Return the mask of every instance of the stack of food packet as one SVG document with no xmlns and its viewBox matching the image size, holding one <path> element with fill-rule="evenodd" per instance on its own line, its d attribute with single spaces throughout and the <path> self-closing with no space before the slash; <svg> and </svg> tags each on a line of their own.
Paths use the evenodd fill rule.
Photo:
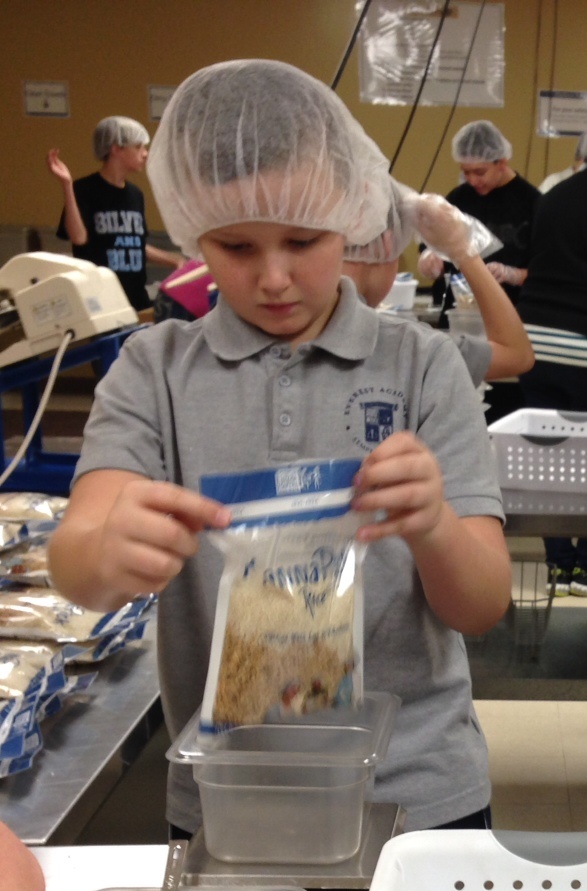
<svg viewBox="0 0 587 891">
<path fill-rule="evenodd" d="M 129 643 L 142 638 L 153 596 L 137 598 L 117 612 L 105 613 L 89 610 L 71 603 L 52 586 L 48 569 L 47 550 L 48 540 L 68 503 L 65 498 L 25 492 L 21 493 L 0 493 L 0 778 L 28 769 L 43 745 L 40 722 L 59 710 L 68 696 L 88 688 L 97 674 L 87 668 Z"/>
</svg>

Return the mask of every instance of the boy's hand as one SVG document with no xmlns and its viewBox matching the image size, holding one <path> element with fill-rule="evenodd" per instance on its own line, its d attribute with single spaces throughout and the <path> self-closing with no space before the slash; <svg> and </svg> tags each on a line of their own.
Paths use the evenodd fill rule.
<svg viewBox="0 0 587 891">
<path fill-rule="evenodd" d="M 385 516 L 380 521 L 360 528 L 356 536 L 363 541 L 372 541 L 391 535 L 397 535 L 409 542 L 423 538 L 433 530 L 440 520 L 444 504 L 442 476 L 437 461 L 429 449 L 410 432 L 402 431 L 392 435 L 379 445 L 363 463 L 355 480 L 355 493 L 352 508 L 359 511 L 385 511 Z"/>
<path fill-rule="evenodd" d="M 59 149 L 51 149 L 47 155 L 47 165 L 50 172 L 62 182 L 68 184 L 72 183 L 72 177 L 70 171 L 63 161 L 60 160 L 59 155 Z"/>
<path fill-rule="evenodd" d="M 186 559 L 194 555 L 198 547 L 197 534 L 206 527 L 223 528 L 230 524 L 230 511 L 219 503 L 171 483 L 142 480 L 133 480 L 124 486 L 105 519 L 98 543 L 97 564 L 100 568 L 101 581 L 105 590 L 123 591 L 129 595 L 160 592 L 181 570 Z"/>
<path fill-rule="evenodd" d="M 439 195 L 431 194 L 423 194 L 419 199 L 416 209 L 416 226 L 422 238 L 431 249 L 449 258 L 457 266 L 468 256 L 475 253 L 470 244 L 470 235 L 466 223 L 459 210 Z"/>
<path fill-rule="evenodd" d="M 418 272 L 425 278 L 432 279 L 436 279 L 444 273 L 444 263 L 443 259 L 431 250 L 427 248 L 419 255 L 418 262 Z"/>
</svg>

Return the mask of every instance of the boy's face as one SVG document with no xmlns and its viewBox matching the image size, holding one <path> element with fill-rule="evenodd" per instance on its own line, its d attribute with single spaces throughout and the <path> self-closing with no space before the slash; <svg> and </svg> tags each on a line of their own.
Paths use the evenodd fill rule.
<svg viewBox="0 0 587 891">
<path fill-rule="evenodd" d="M 387 295 L 392 288 L 397 272 L 399 264 L 399 258 L 392 262 L 380 263 L 373 264 L 348 262 L 344 263 L 343 272 L 353 279 L 358 291 L 363 297 L 368 306 L 375 309 Z"/>
<path fill-rule="evenodd" d="M 116 149 L 118 159 L 123 165 L 127 172 L 141 172 L 144 168 L 148 155 L 148 146 L 140 145 L 113 146 L 113 150 Z"/>
<path fill-rule="evenodd" d="M 464 163 L 460 165 L 461 172 L 465 180 L 478 194 L 483 196 L 488 194 L 496 188 L 501 187 L 505 181 L 505 172 L 508 166 L 506 159 L 502 159 L 492 162 Z"/>
<path fill-rule="evenodd" d="M 318 336 L 327 323 L 338 301 L 338 288 L 342 269 L 344 237 L 337 233 L 269 222 L 244 222 L 212 230 L 199 238 L 199 244 L 210 271 L 224 299 L 240 317 L 269 334 L 289 342 L 293 348 Z"/>
</svg>

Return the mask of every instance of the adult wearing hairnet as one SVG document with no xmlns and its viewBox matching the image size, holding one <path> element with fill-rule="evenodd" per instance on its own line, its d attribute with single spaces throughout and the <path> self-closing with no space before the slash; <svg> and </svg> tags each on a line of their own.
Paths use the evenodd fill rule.
<svg viewBox="0 0 587 891">
<path fill-rule="evenodd" d="M 543 195 L 553 187 L 571 176 L 575 173 L 585 168 L 587 160 L 587 130 L 580 135 L 577 143 L 572 164 L 563 170 L 551 174 L 546 177 L 539 186 L 539 190 Z"/>
<path fill-rule="evenodd" d="M 465 180 L 445 197 L 463 212 L 479 219 L 503 244 L 496 252 L 484 257 L 489 269 L 515 305 L 523 282 L 527 273 L 532 222 L 540 195 L 537 189 L 517 173 L 511 166 L 512 146 L 495 125 L 489 120 L 478 120 L 465 125 L 457 132 L 452 141 L 452 157 L 459 165 L 461 176 Z M 444 273 L 452 271 L 434 251 L 425 250 L 420 256 L 418 266 L 421 275 L 435 280 L 434 287 L 435 302 L 441 302 L 446 290 L 445 309 L 454 305 L 453 293 L 446 289 Z M 486 418 L 490 422 L 522 406 L 523 400 L 516 384 L 496 384 L 486 398 L 491 405 Z"/>
<path fill-rule="evenodd" d="M 146 288 L 147 274 L 146 261 L 176 267 L 183 261 L 180 255 L 158 249 L 147 243 L 148 232 L 145 215 L 143 193 L 139 187 L 128 181 L 127 176 L 143 171 L 148 153 L 149 135 L 144 126 L 134 119 L 122 116 L 110 116 L 100 121 L 93 132 L 93 154 L 101 165 L 99 171 L 74 181 L 68 167 L 59 157 L 59 149 L 50 149 L 47 158 L 49 170 L 60 181 L 63 191 L 64 207 L 57 231 L 58 238 L 71 241 L 74 256 L 109 268 L 116 273 L 131 304 L 138 311 L 150 308 L 151 304 Z"/>
</svg>

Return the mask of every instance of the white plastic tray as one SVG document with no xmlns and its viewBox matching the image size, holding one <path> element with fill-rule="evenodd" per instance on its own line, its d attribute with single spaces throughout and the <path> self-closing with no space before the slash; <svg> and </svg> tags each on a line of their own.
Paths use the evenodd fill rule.
<svg viewBox="0 0 587 891">
<path fill-rule="evenodd" d="M 486 889 L 563 889 L 584 888 L 587 881 L 587 833 L 513 832 L 494 833 L 489 830 L 426 830 L 397 836 L 386 843 L 382 849 L 371 884 L 371 891 L 423 891 L 428 888 L 437 891 L 482 891 Z"/>
</svg>

